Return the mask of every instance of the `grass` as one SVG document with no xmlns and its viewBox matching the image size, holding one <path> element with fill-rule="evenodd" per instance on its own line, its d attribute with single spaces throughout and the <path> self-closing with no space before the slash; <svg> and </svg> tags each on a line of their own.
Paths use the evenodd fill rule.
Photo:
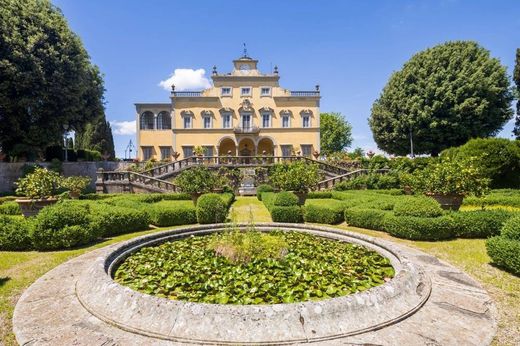
<svg viewBox="0 0 520 346">
<path fill-rule="evenodd" d="M 498 345 L 520 345 L 520 277 L 510 274 L 491 265 L 485 249 L 485 239 L 460 239 L 432 242 L 412 241 L 395 238 L 383 232 L 350 227 L 345 224 L 341 224 L 336 227 L 386 239 L 418 249 L 435 256 L 461 269 L 480 282 L 493 298 L 497 305 L 499 313 L 499 328 L 493 344 Z M 12 314 L 17 300 L 23 291 L 46 272 L 71 258 L 101 247 L 141 235 L 153 232 L 158 230 L 150 230 L 141 232 L 118 236 L 90 246 L 73 250 L 50 252 L 0 252 L 0 344 L 11 345 L 16 345 L 11 324 Z M 268 211 L 263 204 L 254 197 L 238 197 L 232 208 L 231 215 L 235 222 L 270 222 L 271 218 Z M 307 203 L 329 203 L 323 201 L 313 202 Z"/>
</svg>

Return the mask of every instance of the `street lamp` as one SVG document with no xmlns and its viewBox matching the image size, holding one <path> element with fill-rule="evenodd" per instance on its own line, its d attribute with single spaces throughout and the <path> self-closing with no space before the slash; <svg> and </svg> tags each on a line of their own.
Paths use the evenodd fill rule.
<svg viewBox="0 0 520 346">
<path fill-rule="evenodd" d="M 68 161 L 68 157 L 67 138 L 67 130 L 69 129 L 69 125 L 67 124 L 63 124 L 63 129 L 65 130 L 64 137 L 64 151 L 65 149 L 64 157 L 64 161 L 66 162 Z"/>
</svg>

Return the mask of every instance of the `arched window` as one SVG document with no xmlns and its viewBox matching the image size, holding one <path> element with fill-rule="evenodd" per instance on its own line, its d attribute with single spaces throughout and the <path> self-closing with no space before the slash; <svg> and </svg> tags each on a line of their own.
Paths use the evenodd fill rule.
<svg viewBox="0 0 520 346">
<path fill-rule="evenodd" d="M 171 128 L 171 117 L 168 111 L 163 111 L 159 113 L 157 119 L 157 129 L 162 130 L 172 129 Z"/>
<path fill-rule="evenodd" d="M 143 130 L 153 130 L 154 128 L 154 115 L 152 112 L 148 111 L 142 113 L 140 119 L 140 129 Z"/>
</svg>

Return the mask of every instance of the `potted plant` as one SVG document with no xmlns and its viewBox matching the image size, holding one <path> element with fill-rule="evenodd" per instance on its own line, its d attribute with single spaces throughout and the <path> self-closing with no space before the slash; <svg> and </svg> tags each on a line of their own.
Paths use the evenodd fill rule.
<svg viewBox="0 0 520 346">
<path fill-rule="evenodd" d="M 304 205 L 308 191 L 316 186 L 319 180 L 318 166 L 314 164 L 309 164 L 301 160 L 291 162 L 274 165 L 271 174 L 270 181 L 273 186 L 283 191 L 289 191 L 293 192 L 298 196 L 300 205 Z"/>
<path fill-rule="evenodd" d="M 57 191 L 61 186 L 62 181 L 62 177 L 56 172 L 37 166 L 33 172 L 17 180 L 16 194 L 26 198 L 20 198 L 15 201 L 21 206 L 22 214 L 26 217 L 36 215 L 44 207 L 53 204 L 57 202 L 57 198 L 55 198 Z"/>
<path fill-rule="evenodd" d="M 71 198 L 75 199 L 79 198 L 81 192 L 91 183 L 91 178 L 86 176 L 72 176 L 65 178 L 62 182 L 62 187 L 68 190 L 69 194 Z"/>
<path fill-rule="evenodd" d="M 218 176 L 214 172 L 210 171 L 207 167 L 203 166 L 198 166 L 182 171 L 175 180 L 175 184 L 180 187 L 183 192 L 191 194 L 192 200 L 196 206 L 198 198 L 204 193 L 210 192 L 218 186 Z"/>
<path fill-rule="evenodd" d="M 464 197 L 469 195 L 482 196 L 488 191 L 488 187 L 490 180 L 484 177 L 472 159 L 458 160 L 447 157 L 438 162 L 432 163 L 422 170 L 418 170 L 413 173 L 410 182 L 414 191 L 421 192 L 437 200 L 443 209 L 450 210 L 458 210 L 463 201 Z"/>
</svg>

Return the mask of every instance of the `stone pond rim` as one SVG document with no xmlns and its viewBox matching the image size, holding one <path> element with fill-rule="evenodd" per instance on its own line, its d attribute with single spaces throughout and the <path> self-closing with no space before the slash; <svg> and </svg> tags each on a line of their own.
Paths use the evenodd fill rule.
<svg viewBox="0 0 520 346">
<path fill-rule="evenodd" d="M 422 269 L 402 256 L 399 249 L 390 243 L 370 237 L 333 228 L 298 224 L 260 223 L 254 226 L 261 231 L 284 230 L 297 231 L 361 245 L 372 250 L 389 259 L 395 271 L 395 277 L 386 283 L 362 292 L 330 299 L 287 304 L 257 305 L 232 305 L 197 303 L 171 300 L 141 293 L 116 283 L 112 278 L 115 270 L 122 261 L 140 248 L 180 239 L 193 235 L 198 236 L 227 230 L 224 224 L 185 227 L 143 236 L 116 245 L 95 260 L 76 282 L 75 291 L 81 305 L 93 315 L 105 322 L 132 333 L 173 341 L 212 344 L 282 344 L 329 340 L 363 333 L 396 323 L 416 312 L 428 300 L 431 290 L 431 279 Z M 238 228 L 245 228 L 251 225 L 241 224 Z"/>
</svg>

